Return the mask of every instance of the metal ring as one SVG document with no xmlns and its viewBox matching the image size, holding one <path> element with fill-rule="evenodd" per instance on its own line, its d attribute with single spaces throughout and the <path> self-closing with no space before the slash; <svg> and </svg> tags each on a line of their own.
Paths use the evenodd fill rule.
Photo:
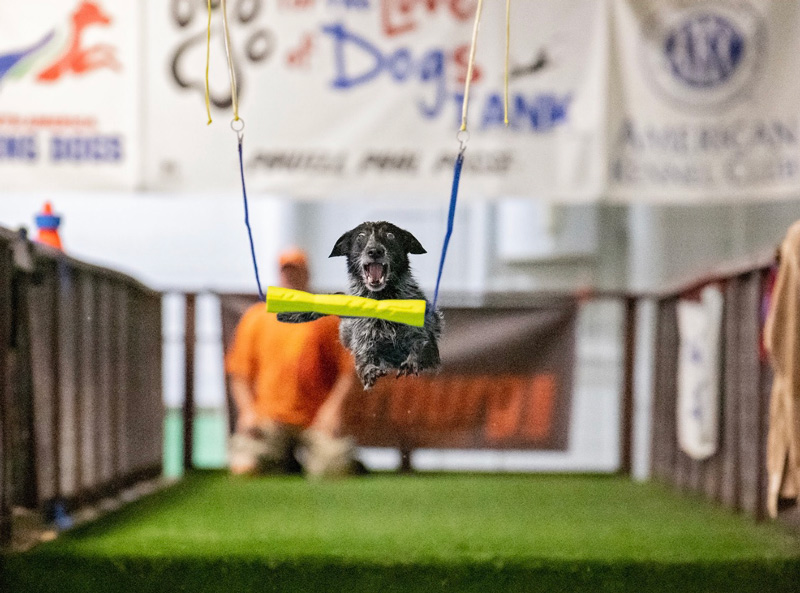
<svg viewBox="0 0 800 593">
<path fill-rule="evenodd" d="M 465 130 L 459 130 L 457 133 L 456 138 L 460 145 L 460 151 L 463 152 L 470 137 L 469 131 Z"/>
<path fill-rule="evenodd" d="M 237 133 L 238 134 L 242 132 L 245 126 L 244 119 L 240 118 L 237 120 L 235 119 L 231 121 L 230 125 L 231 129 Z M 236 125 L 239 124 L 238 126 Z"/>
</svg>

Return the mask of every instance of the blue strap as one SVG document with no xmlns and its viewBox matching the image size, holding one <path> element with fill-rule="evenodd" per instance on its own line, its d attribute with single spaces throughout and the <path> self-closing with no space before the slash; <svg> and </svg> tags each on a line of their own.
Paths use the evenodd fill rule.
<svg viewBox="0 0 800 593">
<path fill-rule="evenodd" d="M 240 134 L 238 138 L 238 150 L 242 190 L 244 207 L 245 220 L 245 224 L 247 228 L 250 245 L 251 254 L 256 280 L 260 301 L 265 302 L 266 298 L 262 290 L 260 280 L 252 233 L 249 218 L 248 203 L 245 182 L 243 166 L 242 135 Z"/>
<path fill-rule="evenodd" d="M 433 302 L 433 310 L 436 310 L 441 279 L 449 243 L 453 229 L 458 191 L 460 178 L 464 157 L 464 150 L 462 149 L 458 154 L 455 162 L 454 173 L 448 216 L 447 229 L 443 244 L 440 260 Z"/>
</svg>

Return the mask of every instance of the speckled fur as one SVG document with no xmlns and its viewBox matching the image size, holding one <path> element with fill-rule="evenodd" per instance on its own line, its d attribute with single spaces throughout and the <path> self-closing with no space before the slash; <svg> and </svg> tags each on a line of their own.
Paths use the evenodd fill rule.
<svg viewBox="0 0 800 593">
<path fill-rule="evenodd" d="M 422 371 L 439 369 L 440 363 L 438 344 L 443 320 L 441 312 L 432 310 L 432 305 L 428 303 L 424 328 L 372 318 L 342 318 L 340 326 L 340 340 L 354 355 L 357 373 L 365 389 L 371 389 L 378 378 L 396 369 L 397 376 L 418 374 Z M 412 234 L 390 223 L 381 221 L 363 223 L 340 237 L 329 257 L 346 256 L 350 295 L 378 299 L 426 299 L 411 272 L 408 254 L 421 254 L 426 252 Z M 380 263 L 385 266 L 383 286 L 368 286 L 363 273 L 364 266 L 369 263 Z M 279 314 L 279 320 L 287 322 L 303 322 L 319 318 L 320 314 Z"/>
</svg>

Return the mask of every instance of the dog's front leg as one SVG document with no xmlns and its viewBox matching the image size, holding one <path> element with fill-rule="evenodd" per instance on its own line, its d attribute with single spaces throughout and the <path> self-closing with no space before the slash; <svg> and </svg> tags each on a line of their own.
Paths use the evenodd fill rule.
<svg viewBox="0 0 800 593">
<path fill-rule="evenodd" d="M 409 354 L 403 363 L 399 367 L 397 374 L 397 377 L 412 375 L 418 375 L 422 369 L 419 352 L 414 348 Z"/>
<path fill-rule="evenodd" d="M 419 375 L 420 371 L 431 370 L 438 370 L 441 365 L 441 361 L 438 344 L 438 339 L 440 335 L 443 319 L 441 312 L 432 308 L 428 302 L 424 328 L 413 334 L 413 338 L 410 343 L 409 353 L 405 361 L 400 365 L 397 376 L 410 375 Z"/>
<path fill-rule="evenodd" d="M 438 369 L 441 363 L 437 342 L 434 337 L 426 336 L 415 340 L 406 359 L 400 366 L 397 375 L 398 377 L 406 375 L 419 375 L 420 371 Z"/>
<path fill-rule="evenodd" d="M 314 321 L 327 315 L 313 312 L 284 312 L 276 314 L 279 322 L 288 323 L 302 323 Z"/>
<path fill-rule="evenodd" d="M 409 353 L 405 360 L 401 363 L 398 369 L 397 377 L 412 375 L 418 375 L 422 369 L 421 360 L 421 354 L 427 345 L 428 341 L 425 337 L 421 336 L 413 340 Z"/>
<path fill-rule="evenodd" d="M 359 377 L 365 390 L 370 390 L 374 385 L 377 379 L 387 374 L 387 369 L 384 367 L 368 362 L 369 363 L 357 365 L 356 370 Z"/>
</svg>

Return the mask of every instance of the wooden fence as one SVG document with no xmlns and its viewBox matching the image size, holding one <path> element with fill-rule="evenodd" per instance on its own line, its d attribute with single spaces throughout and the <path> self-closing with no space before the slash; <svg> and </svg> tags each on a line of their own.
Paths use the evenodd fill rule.
<svg viewBox="0 0 800 593">
<path fill-rule="evenodd" d="M 677 308 L 679 297 L 695 288 L 657 299 L 657 312 L 653 402 L 653 423 L 651 450 L 651 473 L 655 479 L 675 486 L 682 490 L 699 494 L 759 519 L 764 517 L 766 508 L 766 442 L 771 371 L 760 349 L 763 314 L 762 305 L 766 268 L 760 268 L 716 280 L 722 286 L 724 297 L 722 344 L 720 431 L 717 453 L 705 460 L 697 462 L 680 450 L 676 439 L 677 379 L 679 343 Z"/>
<path fill-rule="evenodd" d="M 164 412 L 161 390 L 161 294 L 122 274 L 73 259 L 57 251 L 33 243 L 5 230 L 0 233 L 0 395 L 0 444 L 0 522 L 3 541 L 9 542 L 12 506 L 49 510 L 56 501 L 72 509 L 115 494 L 134 483 L 161 474 Z"/>
<path fill-rule="evenodd" d="M 45 510 L 57 500 L 73 508 L 116 493 L 138 480 L 161 474 L 163 413 L 161 389 L 161 295 L 123 274 L 81 262 L 0 229 L 0 482 L 0 546 L 10 541 L 13 506 Z M 651 470 L 653 478 L 762 519 L 766 506 L 765 454 L 771 374 L 759 346 L 763 317 L 763 295 L 767 266 L 765 262 L 658 294 L 594 294 L 590 298 L 613 298 L 625 302 L 623 383 L 621 387 L 620 471 L 630 472 L 632 435 L 633 373 L 636 357 L 645 354 L 633 351 L 637 305 L 645 300 L 655 301 L 657 313 L 653 368 Z M 678 448 L 676 434 L 678 336 L 677 305 L 680 298 L 713 280 L 724 288 L 721 423 L 718 453 L 704 461 L 693 461 Z M 187 363 L 186 434 L 191 435 L 194 306 L 187 306 Z M 236 320 L 223 315 L 228 335 Z M 191 460 L 191 439 L 187 438 L 185 454 Z"/>
</svg>

